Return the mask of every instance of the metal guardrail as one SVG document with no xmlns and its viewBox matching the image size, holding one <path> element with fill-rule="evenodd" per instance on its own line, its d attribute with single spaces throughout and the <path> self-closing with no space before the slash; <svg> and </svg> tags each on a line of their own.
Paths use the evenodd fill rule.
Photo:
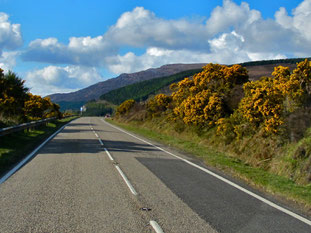
<svg viewBox="0 0 311 233">
<path fill-rule="evenodd" d="M 0 136 L 3 136 L 11 133 L 20 131 L 26 129 L 30 128 L 35 127 L 48 122 L 56 119 L 56 117 L 52 117 L 54 118 L 49 118 L 37 121 L 33 121 L 28 123 L 25 123 L 18 125 L 5 128 L 0 128 Z"/>
</svg>

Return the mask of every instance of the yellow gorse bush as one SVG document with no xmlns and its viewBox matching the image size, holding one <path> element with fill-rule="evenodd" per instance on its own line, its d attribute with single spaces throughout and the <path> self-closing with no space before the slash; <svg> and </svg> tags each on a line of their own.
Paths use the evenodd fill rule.
<svg viewBox="0 0 311 233">
<path fill-rule="evenodd" d="M 135 104 L 136 103 L 135 100 L 131 99 L 125 101 L 119 105 L 116 111 L 116 115 L 119 116 L 126 115 Z"/>
<path fill-rule="evenodd" d="M 293 112 L 304 107 L 311 98 L 311 63 L 307 60 L 297 63 L 297 67 L 291 72 L 289 68 L 281 66 L 275 67 L 271 77 L 263 77 L 259 80 L 249 82 L 246 68 L 239 65 L 228 66 L 217 64 L 209 64 L 203 67 L 203 71 L 170 86 L 172 92 L 171 96 L 163 94 L 159 94 L 149 100 L 146 105 L 147 110 L 152 117 L 159 116 L 163 113 L 167 114 L 169 119 L 202 128 L 217 125 L 217 133 L 220 135 L 230 135 L 231 140 L 233 137 L 240 138 L 245 135 L 254 133 L 259 127 L 270 133 L 278 133 L 281 125 L 283 125 L 287 117 Z M 128 100 L 121 104 L 117 110 L 117 114 L 125 114 L 134 104 L 135 100 Z"/>
<path fill-rule="evenodd" d="M 34 95 L 30 93 L 28 93 L 28 97 L 26 101 L 24 103 L 24 110 L 23 108 L 26 117 L 30 120 L 38 120 L 43 118 L 58 117 L 59 117 L 60 114 L 59 109 L 60 109 L 59 105 L 52 103 L 49 97 L 46 97 L 42 98 L 42 97 L 38 95 Z"/>
<path fill-rule="evenodd" d="M 186 125 L 207 126 L 214 125 L 217 120 L 227 114 L 224 99 L 228 94 L 232 88 L 238 84 L 242 84 L 248 80 L 247 70 L 238 64 L 231 67 L 217 64 L 209 64 L 203 67 L 203 71 L 193 76 L 193 79 L 187 78 L 175 84 L 171 85 L 172 95 L 173 103 L 175 106 L 173 110 L 175 116 L 181 118 Z"/>
<path fill-rule="evenodd" d="M 158 116 L 162 113 L 166 111 L 169 107 L 170 104 L 172 100 L 172 97 L 164 94 L 159 94 L 148 100 L 147 105 L 147 110 L 151 115 L 153 117 Z"/>
<path fill-rule="evenodd" d="M 263 77 L 257 81 L 249 82 L 244 84 L 244 90 L 245 96 L 241 101 L 238 109 L 246 120 L 257 126 L 263 124 L 265 131 L 268 132 L 277 133 L 279 126 L 284 123 L 284 115 L 293 111 L 304 104 L 306 97 L 311 94 L 311 64 L 306 60 L 297 64 L 297 68 L 291 73 L 288 67 L 279 66 L 275 68 L 272 74 L 275 77 Z"/>
</svg>

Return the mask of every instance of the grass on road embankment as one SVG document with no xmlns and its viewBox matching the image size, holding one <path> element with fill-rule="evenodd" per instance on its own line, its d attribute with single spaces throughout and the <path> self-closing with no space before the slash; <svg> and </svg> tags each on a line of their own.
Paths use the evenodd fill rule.
<svg viewBox="0 0 311 233">
<path fill-rule="evenodd" d="M 261 168 L 251 166 L 238 159 L 221 152 L 216 151 L 209 147 L 203 143 L 200 143 L 201 139 L 199 136 L 193 135 L 187 137 L 169 134 L 167 131 L 162 132 L 157 130 L 151 129 L 147 126 L 138 125 L 134 123 L 122 123 L 110 120 L 108 121 L 127 130 L 144 136 L 170 146 L 176 147 L 201 159 L 209 166 L 211 166 L 230 174 L 243 180 L 252 186 L 281 198 L 282 200 L 286 199 L 299 205 L 299 207 L 309 214 L 311 214 L 311 185 L 298 185 L 293 181 L 285 177 L 273 174 Z"/>
<path fill-rule="evenodd" d="M 67 118 L 51 122 L 46 125 L 39 126 L 35 130 L 27 131 L 22 131 L 6 135 L 0 137 L 0 177 L 8 171 L 16 164 L 20 161 L 31 152 L 38 146 L 46 139 L 55 132 L 61 127 L 77 117 L 70 117 L 72 118 Z"/>
</svg>

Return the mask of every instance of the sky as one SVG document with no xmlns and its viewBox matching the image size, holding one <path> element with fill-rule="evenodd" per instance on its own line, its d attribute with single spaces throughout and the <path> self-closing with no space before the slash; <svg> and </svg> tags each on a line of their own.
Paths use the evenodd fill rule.
<svg viewBox="0 0 311 233">
<path fill-rule="evenodd" d="M 174 63 L 212 63 L 230 64 L 250 61 L 311 56 L 311 0 L 209 0 L 169 0 L 110 0 L 0 0 L 0 67 L 6 72 L 11 70 L 24 80 L 32 93 L 44 96 L 55 93 L 65 93 L 75 91 L 116 76 L 122 73 L 130 73 Z"/>
</svg>

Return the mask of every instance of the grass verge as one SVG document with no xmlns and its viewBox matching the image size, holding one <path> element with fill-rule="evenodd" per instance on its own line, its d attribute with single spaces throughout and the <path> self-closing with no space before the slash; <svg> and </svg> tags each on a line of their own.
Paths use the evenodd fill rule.
<svg viewBox="0 0 311 233">
<path fill-rule="evenodd" d="M 0 177 L 4 175 L 8 171 L 32 151 L 46 139 L 55 132 L 61 127 L 77 117 L 70 117 L 72 118 L 67 118 L 50 122 L 45 126 L 43 125 L 38 127 L 34 130 L 28 131 L 22 131 L 10 134 L 0 137 Z"/>
<path fill-rule="evenodd" d="M 298 207 L 304 212 L 309 215 L 311 215 L 311 185 L 299 185 L 290 179 L 279 175 L 273 174 L 261 168 L 253 167 L 236 158 L 224 153 L 217 151 L 201 142 L 202 138 L 193 135 L 186 137 L 177 135 L 168 130 L 157 130 L 152 127 L 152 129 L 144 124 L 136 124 L 132 122 L 128 123 L 122 123 L 111 120 L 108 120 L 109 122 L 127 130 L 167 145 L 175 147 L 193 155 L 204 161 L 208 165 L 230 174 L 243 180 L 252 186 L 275 196 L 282 201 L 286 200 L 288 204 L 294 205 L 294 207 Z"/>
</svg>

